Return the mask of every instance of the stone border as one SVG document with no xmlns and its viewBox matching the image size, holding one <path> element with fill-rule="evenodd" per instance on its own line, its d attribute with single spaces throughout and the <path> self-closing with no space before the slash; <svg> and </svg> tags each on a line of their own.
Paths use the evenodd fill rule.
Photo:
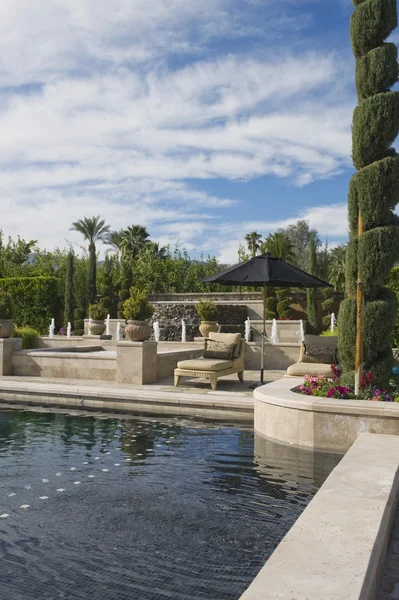
<svg viewBox="0 0 399 600">
<path fill-rule="evenodd" d="M 330 475 L 314 498 L 282 541 L 246 592 L 241 596 L 241 600 L 370 600 L 375 599 L 398 498 L 399 480 L 398 472 L 399 436 L 362 434 Z"/>
<path fill-rule="evenodd" d="M 254 405 L 255 430 L 259 435 L 278 442 L 328 452 L 346 452 L 361 433 L 366 432 L 399 435 L 399 403 L 390 403 L 353 400 L 338 400 L 300 395 L 291 391 L 303 382 L 303 378 L 290 377 L 273 382 L 254 390 L 255 406 Z"/>
<path fill-rule="evenodd" d="M 167 391 L 136 386 L 135 388 L 106 386 L 87 385 L 55 383 L 47 383 L 39 379 L 26 381 L 20 380 L 16 377 L 0 380 L 0 405 L 13 404 L 62 407 L 87 410 L 119 412 L 129 414 L 145 414 L 177 416 L 185 417 L 190 416 L 206 419 L 238 422 L 243 421 L 253 424 L 253 398 L 249 396 L 241 396 L 224 392 L 210 392 L 206 395 L 185 392 Z"/>
</svg>

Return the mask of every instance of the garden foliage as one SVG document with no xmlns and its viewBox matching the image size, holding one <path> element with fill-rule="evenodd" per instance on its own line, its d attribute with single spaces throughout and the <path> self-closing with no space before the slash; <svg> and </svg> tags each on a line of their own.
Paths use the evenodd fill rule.
<svg viewBox="0 0 399 600">
<path fill-rule="evenodd" d="M 353 162 L 358 172 L 352 178 L 349 189 L 349 208 L 350 238 L 346 255 L 346 298 L 341 305 L 339 316 L 339 349 L 341 362 L 347 374 L 353 373 L 355 357 L 356 323 L 356 290 L 358 281 L 362 282 L 364 291 L 364 306 L 362 327 L 364 334 L 364 367 L 373 372 L 379 386 L 387 385 L 393 362 L 390 340 L 396 317 L 396 299 L 394 294 L 386 292 L 385 285 L 391 268 L 399 256 L 399 235 L 398 222 L 392 210 L 399 201 L 399 157 L 391 146 L 399 132 L 399 92 L 389 90 L 398 79 L 397 50 L 396 45 L 384 42 L 397 25 L 397 13 L 396 0 L 354 0 L 356 7 L 351 20 L 351 40 L 356 62 L 356 81 L 359 105 L 355 108 L 353 119 L 353 143 L 352 152 Z M 359 215 L 362 219 L 363 231 L 358 239 Z"/>
<path fill-rule="evenodd" d="M 11 277 L 0 279 L 0 289 L 10 294 L 13 300 L 14 308 L 14 321 L 19 326 L 25 326 L 27 325 L 36 329 L 42 334 L 47 334 L 50 321 L 58 312 L 60 303 L 60 298 L 57 292 L 57 279 L 54 277 Z"/>
<path fill-rule="evenodd" d="M 36 347 L 36 341 L 39 336 L 39 332 L 30 327 L 20 327 L 15 329 L 15 331 L 12 336 L 14 338 L 22 338 L 22 349 L 32 349 Z"/>
</svg>

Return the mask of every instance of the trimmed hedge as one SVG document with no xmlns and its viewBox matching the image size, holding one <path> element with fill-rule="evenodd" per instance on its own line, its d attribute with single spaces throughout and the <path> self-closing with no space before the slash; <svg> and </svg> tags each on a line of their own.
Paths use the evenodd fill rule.
<svg viewBox="0 0 399 600">
<path fill-rule="evenodd" d="M 355 4 L 357 7 L 351 18 L 350 30 L 353 52 L 357 59 L 366 54 L 371 50 L 383 44 L 390 34 L 397 27 L 397 0 L 369 0 Z"/>
<path fill-rule="evenodd" d="M 389 90 L 398 78 L 397 51 L 395 45 L 383 43 L 397 26 L 397 0 L 354 0 L 355 10 L 351 19 L 351 40 L 356 62 L 356 84 L 359 102 L 353 113 L 352 144 L 352 160 L 358 172 L 350 181 L 348 205 L 349 209 L 350 239 L 346 256 L 346 299 L 341 305 L 339 320 L 340 325 L 338 339 L 340 358 L 345 372 L 345 381 L 350 382 L 355 367 L 357 282 L 361 282 L 363 289 L 362 323 L 363 341 L 363 367 L 373 372 L 380 387 L 387 385 L 393 363 L 391 339 L 395 323 L 396 298 L 384 288 L 391 268 L 399 256 L 399 235 L 398 220 L 393 211 L 399 199 L 399 159 L 392 145 L 399 132 L 399 92 Z M 358 230 L 360 218 L 362 227 Z"/>
<path fill-rule="evenodd" d="M 386 157 L 391 153 L 390 148 L 398 135 L 399 111 L 399 92 L 392 92 L 376 94 L 363 101 L 355 108 L 353 116 L 352 143 L 352 156 L 354 165 L 357 169 L 361 169 L 374 162 L 382 159 Z"/>
<path fill-rule="evenodd" d="M 399 75 L 398 62 L 398 51 L 396 45 L 391 43 L 386 43 L 381 46 L 376 48 L 360 58 L 357 62 L 356 67 L 356 87 L 359 100 L 364 99 L 376 93 L 387 92 L 398 80 Z"/>
<path fill-rule="evenodd" d="M 58 288 L 58 280 L 54 277 L 16 277 L 14 278 L 0 278 L 0 288 L 9 293 L 12 297 L 14 305 L 14 320 L 18 327 L 28 326 L 37 330 L 41 334 L 47 334 L 51 318 L 58 314 L 61 300 L 57 292 Z"/>
<path fill-rule="evenodd" d="M 30 327 L 20 327 L 22 328 L 17 328 L 12 336 L 14 338 L 22 338 L 23 342 L 22 343 L 22 349 L 32 349 L 36 347 L 36 341 L 39 336 L 39 332 Z"/>
</svg>

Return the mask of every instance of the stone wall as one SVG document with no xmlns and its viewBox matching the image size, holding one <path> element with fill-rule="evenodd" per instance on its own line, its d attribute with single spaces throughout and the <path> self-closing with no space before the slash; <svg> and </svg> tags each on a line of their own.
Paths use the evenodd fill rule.
<svg viewBox="0 0 399 600">
<path fill-rule="evenodd" d="M 199 327 L 200 323 L 200 319 L 195 309 L 195 304 L 190 303 L 166 304 L 154 304 L 155 312 L 152 321 L 158 320 L 160 328 L 160 341 L 181 341 L 182 331 L 182 320 L 184 320 L 186 325 L 186 340 L 191 341 L 200 336 Z M 245 322 L 248 316 L 248 309 L 246 305 L 224 305 L 217 305 L 217 321 L 221 327 L 221 332 L 227 333 L 232 332 L 239 332 L 243 336 L 245 332 Z"/>
</svg>

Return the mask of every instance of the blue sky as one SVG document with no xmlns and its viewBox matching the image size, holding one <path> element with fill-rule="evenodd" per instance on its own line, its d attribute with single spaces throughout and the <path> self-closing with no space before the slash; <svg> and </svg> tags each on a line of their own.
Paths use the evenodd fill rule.
<svg viewBox="0 0 399 600">
<path fill-rule="evenodd" d="M 38 239 L 41 246 L 50 249 L 80 242 L 78 234 L 69 231 L 71 221 L 100 213 L 115 230 L 134 223 L 146 225 L 152 237 L 164 244 L 180 240 L 192 254 L 215 253 L 223 262 L 235 262 L 238 243 L 247 232 L 255 229 L 264 235 L 304 217 L 333 245 L 345 240 L 347 228 L 346 203 L 348 182 L 352 172 L 350 126 L 354 104 L 354 65 L 348 34 L 351 0 L 200 0 L 57 0 L 42 0 L 39 5 L 28 0 L 15 0 L 0 7 L 0 225 L 6 234 Z"/>
</svg>

